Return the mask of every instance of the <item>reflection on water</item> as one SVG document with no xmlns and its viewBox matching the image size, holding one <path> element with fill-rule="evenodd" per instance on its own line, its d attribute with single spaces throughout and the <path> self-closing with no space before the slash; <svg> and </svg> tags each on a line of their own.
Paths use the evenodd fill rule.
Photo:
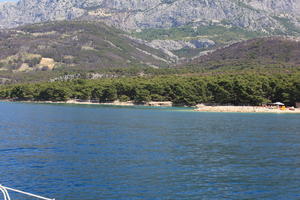
<svg viewBox="0 0 300 200">
<path fill-rule="evenodd" d="M 115 107 L 55 105 L 43 105 L 8 103 L 0 103 L 0 183 L 9 186 L 59 199 L 86 200 L 111 199 L 300 199 L 300 115 L 211 113 L 177 112 L 172 109 L 121 108 Z M 26 199 L 23 197 L 15 196 L 16 199 Z"/>
</svg>

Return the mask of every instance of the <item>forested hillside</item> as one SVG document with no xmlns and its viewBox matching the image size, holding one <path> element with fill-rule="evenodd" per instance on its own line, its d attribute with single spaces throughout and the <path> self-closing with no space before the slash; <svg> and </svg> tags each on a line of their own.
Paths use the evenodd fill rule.
<svg viewBox="0 0 300 200">
<path fill-rule="evenodd" d="M 71 81 L 31 84 L 13 85 L 0 87 L 0 98 L 5 99 L 47 101 L 65 101 L 69 99 L 97 100 L 99 102 L 108 102 L 116 100 L 125 101 L 133 101 L 138 103 L 150 101 L 171 101 L 176 105 L 181 105 L 193 106 L 200 103 L 211 103 L 241 105 L 259 105 L 270 102 L 281 101 L 289 105 L 295 105 L 295 102 L 300 102 L 300 72 L 292 74 L 279 74 L 263 75 L 250 73 L 230 75 L 196 76 L 160 76 L 144 78 L 121 78 L 94 80 L 84 80 L 80 79 Z"/>
</svg>

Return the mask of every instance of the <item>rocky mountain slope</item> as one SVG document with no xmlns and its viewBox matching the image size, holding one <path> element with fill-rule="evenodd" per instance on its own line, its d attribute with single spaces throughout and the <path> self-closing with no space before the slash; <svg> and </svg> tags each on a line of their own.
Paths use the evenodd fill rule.
<svg viewBox="0 0 300 200">
<path fill-rule="evenodd" d="M 36 73 L 44 71 L 53 71 L 53 74 L 58 73 L 66 73 L 78 71 L 96 71 L 104 68 L 141 67 L 162 67 L 167 66 L 174 62 L 172 58 L 163 52 L 129 38 L 124 32 L 110 27 L 102 23 L 94 22 L 72 22 L 62 21 L 60 22 L 52 22 L 40 24 L 29 25 L 13 29 L 4 30 L 0 30 L 0 77 L 7 78 L 21 73 L 25 76 L 30 73 Z"/>
<path fill-rule="evenodd" d="M 205 26 L 215 24 L 222 26 L 233 26 L 252 31 L 258 31 L 268 33 L 274 33 L 278 32 L 285 33 L 295 32 L 295 27 L 299 26 L 300 8 L 300 0 L 215 0 L 213 1 L 205 0 L 108 0 L 20 0 L 16 3 L 0 3 L 0 27 L 4 28 L 17 26 L 30 23 L 42 22 L 52 20 L 69 20 L 78 18 L 102 20 L 107 23 L 126 30 L 137 30 L 153 28 L 167 28 L 187 25 L 196 26 Z"/>
</svg>

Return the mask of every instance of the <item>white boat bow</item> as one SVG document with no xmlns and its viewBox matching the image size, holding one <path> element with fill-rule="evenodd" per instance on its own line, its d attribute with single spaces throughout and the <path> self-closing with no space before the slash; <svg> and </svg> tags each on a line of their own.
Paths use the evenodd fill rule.
<svg viewBox="0 0 300 200">
<path fill-rule="evenodd" d="M 47 198 L 39 195 L 37 195 L 30 193 L 15 189 L 3 186 L 4 185 L 0 185 L 0 191 L 2 192 L 4 199 L 5 200 L 11 200 L 11 199 L 9 195 L 8 191 L 12 191 L 18 193 L 29 196 L 40 199 L 45 200 L 56 200 L 54 199 Z"/>
</svg>

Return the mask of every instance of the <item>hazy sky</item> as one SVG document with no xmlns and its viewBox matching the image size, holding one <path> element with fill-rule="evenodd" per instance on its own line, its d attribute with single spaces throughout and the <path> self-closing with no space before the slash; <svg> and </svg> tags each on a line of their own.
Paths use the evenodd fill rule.
<svg viewBox="0 0 300 200">
<path fill-rule="evenodd" d="M 0 0 L 0 2 L 11 1 L 17 1 L 15 0 Z"/>
</svg>

